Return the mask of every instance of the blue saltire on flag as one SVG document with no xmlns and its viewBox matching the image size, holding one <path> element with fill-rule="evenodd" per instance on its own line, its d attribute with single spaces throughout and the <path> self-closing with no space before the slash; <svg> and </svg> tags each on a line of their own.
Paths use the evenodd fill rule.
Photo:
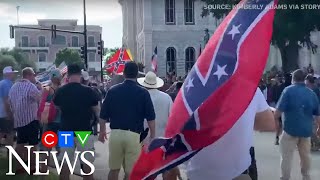
<svg viewBox="0 0 320 180">
<path fill-rule="evenodd" d="M 272 33 L 275 10 L 273 7 L 277 4 L 277 0 L 242 0 L 236 8 L 232 10 L 217 29 L 194 66 L 187 77 L 175 101 L 168 121 L 164 138 L 157 138 L 151 142 L 149 146 L 143 149 L 140 156 L 131 173 L 130 180 L 146 180 L 153 179 L 158 175 L 188 160 L 203 148 L 218 141 L 231 129 L 249 105 L 255 93 L 262 74 L 267 61 Z M 263 7 L 261 8 L 244 8 L 250 6 Z"/>
</svg>

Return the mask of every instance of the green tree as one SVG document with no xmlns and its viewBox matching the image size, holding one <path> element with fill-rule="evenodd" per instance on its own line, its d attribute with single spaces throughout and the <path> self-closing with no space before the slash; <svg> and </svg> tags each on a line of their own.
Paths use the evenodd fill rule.
<svg viewBox="0 0 320 180">
<path fill-rule="evenodd" d="M 121 48 L 116 47 L 114 48 L 105 48 L 105 58 L 107 61 Z"/>
<path fill-rule="evenodd" d="M 312 50 L 313 54 L 316 52 L 317 46 L 310 39 L 310 32 L 311 32 L 320 28 L 320 11 L 317 9 L 301 9 L 306 4 L 319 4 L 320 2 L 319 0 L 279 0 L 278 6 L 283 8 L 278 8 L 275 15 L 273 31 L 272 44 L 279 48 L 281 53 L 282 63 L 282 67 L 283 71 L 288 72 L 297 68 L 298 68 L 298 50 L 303 46 L 305 46 Z M 223 9 L 207 8 L 203 8 L 202 17 L 212 14 L 215 18 L 220 19 L 224 18 L 228 14 L 231 9 Z M 240 0 L 200 0 L 208 4 L 204 7 L 209 7 L 210 5 L 225 4 L 229 4 L 231 7 L 236 4 L 240 2 Z M 290 8 L 293 5 L 299 7 L 298 9 Z"/>
<path fill-rule="evenodd" d="M 114 47 L 116 48 L 105 48 L 104 53 L 105 51 L 103 64 L 104 66 L 108 60 L 121 48 Z M 103 74 L 106 75 L 108 74 L 108 71 L 107 73 L 106 68 L 103 68 Z"/>
<path fill-rule="evenodd" d="M 79 52 L 75 50 L 65 48 L 65 49 L 59 51 L 56 56 L 55 63 L 57 67 L 63 62 L 67 63 L 65 64 L 68 65 L 73 64 L 77 64 L 83 68 L 84 67 L 84 63 L 80 56 Z"/>
<path fill-rule="evenodd" d="M 17 69 L 21 70 L 26 67 L 31 67 L 35 69 L 36 69 L 36 65 L 34 61 L 31 60 L 26 58 L 26 56 L 24 56 L 23 51 L 19 49 L 13 48 L 15 49 L 3 48 L 1 49 L 0 50 L 0 54 L 12 56 L 14 59 L 17 65 L 16 66 Z"/>
<path fill-rule="evenodd" d="M 0 76 L 1 78 L 3 74 L 2 73 L 2 69 L 3 71 L 4 67 L 9 66 L 13 66 L 11 67 L 17 68 L 18 66 L 17 62 L 16 61 L 13 56 L 9 55 L 6 55 L 0 54 Z"/>
</svg>

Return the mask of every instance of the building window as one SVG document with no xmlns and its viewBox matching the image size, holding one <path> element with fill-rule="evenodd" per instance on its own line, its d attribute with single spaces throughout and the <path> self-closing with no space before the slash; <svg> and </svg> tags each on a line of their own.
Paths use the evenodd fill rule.
<svg viewBox="0 0 320 180">
<path fill-rule="evenodd" d="M 89 36 L 88 39 L 88 47 L 95 47 L 95 41 L 94 36 Z"/>
<path fill-rule="evenodd" d="M 72 36 L 72 47 L 79 47 L 79 38 L 76 36 Z"/>
<path fill-rule="evenodd" d="M 168 73 L 172 73 L 176 72 L 176 51 L 174 47 L 169 47 L 168 49 L 167 47 L 166 54 L 166 72 Z"/>
<path fill-rule="evenodd" d="M 175 24 L 175 0 L 165 0 L 165 20 L 166 24 Z"/>
<path fill-rule="evenodd" d="M 194 24 L 194 0 L 184 0 L 184 10 L 185 24 Z"/>
<path fill-rule="evenodd" d="M 188 47 L 185 52 L 185 72 L 188 73 L 192 68 L 195 62 L 195 49 L 192 47 Z"/>
<path fill-rule="evenodd" d="M 57 35 L 56 38 L 55 37 L 52 41 L 52 44 L 59 45 L 66 45 L 66 37 L 61 35 Z"/>
<path fill-rule="evenodd" d="M 88 59 L 90 62 L 94 62 L 96 58 L 96 53 L 91 52 L 89 53 L 88 54 Z"/>
<path fill-rule="evenodd" d="M 45 37 L 43 36 L 39 36 L 38 39 L 38 46 L 41 47 L 45 47 Z"/>
<path fill-rule="evenodd" d="M 21 45 L 21 47 L 29 47 L 29 40 L 28 36 L 22 36 Z"/>
<path fill-rule="evenodd" d="M 39 53 L 38 56 L 38 62 L 46 62 L 46 58 L 47 58 L 45 53 Z"/>
</svg>

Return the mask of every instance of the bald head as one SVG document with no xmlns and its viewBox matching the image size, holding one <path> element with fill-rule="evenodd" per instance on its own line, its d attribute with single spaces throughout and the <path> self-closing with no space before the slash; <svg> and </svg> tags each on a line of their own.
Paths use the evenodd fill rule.
<svg viewBox="0 0 320 180">
<path fill-rule="evenodd" d="M 34 83 L 36 82 L 35 78 L 35 74 L 34 70 L 30 67 L 27 67 L 22 70 L 22 75 L 23 79 L 27 79 L 32 82 Z"/>
<path fill-rule="evenodd" d="M 295 83 L 304 83 L 305 77 L 305 73 L 302 71 L 304 70 L 298 69 L 294 71 L 292 75 L 292 81 Z"/>
</svg>

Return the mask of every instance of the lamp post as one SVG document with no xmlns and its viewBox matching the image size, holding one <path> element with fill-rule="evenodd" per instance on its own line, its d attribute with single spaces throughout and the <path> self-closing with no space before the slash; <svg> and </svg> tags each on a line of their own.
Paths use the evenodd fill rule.
<svg viewBox="0 0 320 180">
<path fill-rule="evenodd" d="M 84 21 L 84 58 L 85 64 L 85 68 L 88 72 L 88 65 L 87 52 L 88 48 L 87 41 L 87 31 L 86 16 L 86 0 L 83 0 L 83 5 Z"/>
<path fill-rule="evenodd" d="M 20 6 L 16 6 L 17 14 L 17 25 L 19 25 L 19 12 Z"/>
</svg>

